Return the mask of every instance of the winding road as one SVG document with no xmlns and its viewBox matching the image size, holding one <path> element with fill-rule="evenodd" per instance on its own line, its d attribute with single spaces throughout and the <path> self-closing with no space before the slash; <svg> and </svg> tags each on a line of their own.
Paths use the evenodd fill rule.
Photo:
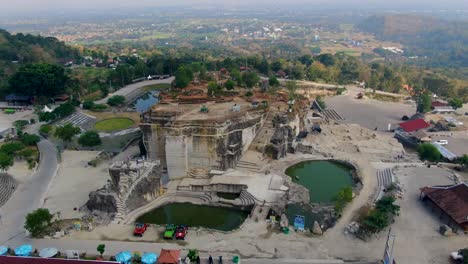
<svg viewBox="0 0 468 264">
<path fill-rule="evenodd" d="M 146 86 L 165 83 L 166 84 L 170 84 L 176 78 L 172 77 L 167 78 L 159 80 L 148 80 L 128 85 L 122 88 L 102 99 L 96 101 L 94 102 L 98 104 L 102 104 L 106 103 L 109 98 L 115 95 L 120 95 L 126 97 L 127 101 L 134 99 L 139 96 L 140 92 L 140 88 L 142 88 Z"/>
<path fill-rule="evenodd" d="M 26 215 L 33 210 L 42 206 L 49 186 L 58 169 L 57 149 L 48 139 L 42 139 L 37 145 L 40 152 L 40 160 L 38 168 L 28 180 L 19 185 L 18 189 L 14 192 L 12 196 L 4 206 L 0 208 L 0 245 L 16 246 L 28 242 L 30 239 L 23 228 Z"/>
</svg>

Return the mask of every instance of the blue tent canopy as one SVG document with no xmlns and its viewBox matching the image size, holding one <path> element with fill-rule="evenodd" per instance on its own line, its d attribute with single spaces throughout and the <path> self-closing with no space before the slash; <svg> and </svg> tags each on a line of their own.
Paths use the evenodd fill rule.
<svg viewBox="0 0 468 264">
<path fill-rule="evenodd" d="M 128 251 L 121 251 L 123 252 L 119 252 L 115 257 L 117 262 L 121 263 L 122 264 L 130 264 L 131 262 L 132 257 L 132 253 Z"/>
<path fill-rule="evenodd" d="M 26 244 L 20 246 L 16 248 L 15 249 L 15 255 L 18 256 L 29 256 L 33 250 L 32 245 Z"/>
<path fill-rule="evenodd" d="M 142 263 L 145 264 L 152 264 L 156 263 L 157 259 L 158 259 L 158 255 L 154 253 L 144 253 L 142 257 L 141 258 Z"/>
<path fill-rule="evenodd" d="M 7 251 L 8 253 L 8 248 L 4 246 L 0 246 L 0 256 L 6 255 Z"/>
</svg>

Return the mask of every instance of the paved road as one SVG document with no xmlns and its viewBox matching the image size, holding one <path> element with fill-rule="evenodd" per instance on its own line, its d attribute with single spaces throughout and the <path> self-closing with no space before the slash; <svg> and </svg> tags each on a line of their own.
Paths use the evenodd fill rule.
<svg viewBox="0 0 468 264">
<path fill-rule="evenodd" d="M 102 104 L 106 103 L 108 98 L 115 95 L 120 95 L 124 96 L 128 99 L 126 100 L 131 100 L 135 98 L 139 93 L 139 89 L 146 86 L 151 85 L 165 83 L 170 83 L 176 78 L 172 77 L 170 77 L 165 79 L 159 80 L 152 80 L 144 81 L 128 85 L 100 100 L 96 101 L 97 104 Z"/>
<path fill-rule="evenodd" d="M 56 147 L 50 141 L 43 139 L 38 143 L 38 147 L 41 154 L 39 166 L 37 170 L 29 180 L 19 185 L 18 189 L 14 193 L 10 199 L 0 210 L 1 219 L 0 224 L 0 244 L 16 246 L 29 240 L 23 227 L 26 214 L 35 209 L 41 207 L 50 183 L 56 173 L 58 166 L 57 154 Z"/>
</svg>

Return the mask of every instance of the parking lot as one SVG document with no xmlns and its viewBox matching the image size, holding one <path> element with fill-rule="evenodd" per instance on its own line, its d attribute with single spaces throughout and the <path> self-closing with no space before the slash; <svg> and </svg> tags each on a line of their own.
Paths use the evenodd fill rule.
<svg viewBox="0 0 468 264">
<path fill-rule="evenodd" d="M 396 124 L 402 122 L 401 119 L 404 115 L 410 116 L 416 113 L 415 105 L 381 101 L 370 99 L 356 99 L 356 95 L 360 92 L 362 92 L 362 89 L 354 88 L 350 88 L 345 95 L 330 97 L 326 97 L 325 101 L 327 108 L 336 110 L 339 114 L 345 118 L 345 120 L 339 122 L 350 123 L 354 123 L 370 129 L 374 129 L 377 127 L 379 131 L 383 131 L 387 130 L 389 124 Z"/>
<path fill-rule="evenodd" d="M 401 183 L 405 191 L 402 199 L 399 203 L 401 207 L 401 211 L 400 215 L 392 226 L 392 232 L 396 235 L 396 239 L 394 253 L 397 263 L 430 263 L 439 264 L 450 263 L 449 256 L 450 252 L 455 251 L 468 245 L 468 235 L 458 235 L 450 237 L 446 237 L 439 234 L 438 230 L 439 226 L 443 224 L 435 214 L 419 200 L 419 189 L 424 186 L 443 185 L 453 184 L 453 181 L 448 177 L 452 174 L 444 169 L 438 168 L 416 167 L 411 167 L 407 168 L 399 168 L 394 171 L 397 178 Z"/>
</svg>

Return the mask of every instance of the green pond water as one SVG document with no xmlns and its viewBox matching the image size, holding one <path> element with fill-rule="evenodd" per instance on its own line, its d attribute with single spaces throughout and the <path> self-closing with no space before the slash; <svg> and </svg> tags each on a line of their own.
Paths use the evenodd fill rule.
<svg viewBox="0 0 468 264">
<path fill-rule="evenodd" d="M 189 203 L 171 203 L 155 209 L 145 214 L 137 219 L 137 222 L 157 224 L 161 225 L 168 224 L 184 224 L 193 227 L 204 227 L 224 231 L 230 231 L 239 227 L 248 216 L 248 212 L 228 208 L 207 206 L 203 205 L 197 205 Z"/>
<path fill-rule="evenodd" d="M 310 197 L 310 201 L 314 203 L 327 203 L 332 202 L 337 193 L 344 188 L 353 185 L 352 169 L 339 163 L 330 161 L 303 161 L 288 168 L 285 173 L 292 177 L 292 181 L 302 185 L 309 190 Z"/>
</svg>

